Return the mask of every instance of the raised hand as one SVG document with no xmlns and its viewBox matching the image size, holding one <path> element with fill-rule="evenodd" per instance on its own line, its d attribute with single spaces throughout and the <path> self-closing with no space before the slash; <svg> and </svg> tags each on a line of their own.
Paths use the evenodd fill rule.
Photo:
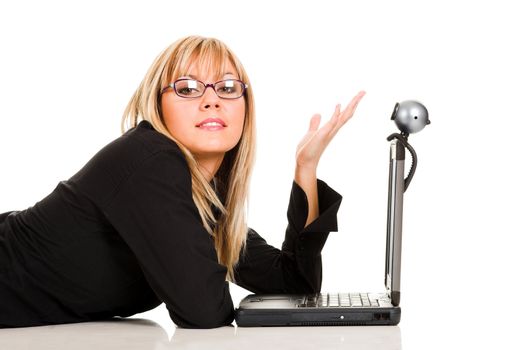
<svg viewBox="0 0 525 350">
<path fill-rule="evenodd" d="M 351 101 L 341 113 L 340 108 L 342 107 L 338 104 L 330 120 L 319 129 L 321 118 L 320 114 L 316 114 L 311 118 L 309 128 L 306 134 L 300 142 L 297 148 L 296 155 L 296 162 L 297 166 L 306 169 L 316 169 L 322 154 L 330 142 L 340 129 L 353 115 L 360 101 L 365 94 L 362 90 Z"/>
<path fill-rule="evenodd" d="M 305 226 L 309 225 L 313 221 L 319 216 L 317 182 L 316 170 L 321 157 L 324 151 L 330 142 L 340 129 L 353 115 L 359 102 L 365 94 L 365 91 L 360 91 L 345 108 L 341 113 L 341 106 L 338 104 L 330 120 L 319 129 L 321 118 L 320 114 L 316 114 L 311 118 L 309 129 L 297 147 L 296 156 L 295 182 L 303 189 L 307 196 L 308 204 L 308 214 Z"/>
</svg>

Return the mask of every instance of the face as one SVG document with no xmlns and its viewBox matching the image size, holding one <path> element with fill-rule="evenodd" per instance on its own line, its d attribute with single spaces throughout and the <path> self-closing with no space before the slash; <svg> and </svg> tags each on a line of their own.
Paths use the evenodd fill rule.
<svg viewBox="0 0 525 350">
<path fill-rule="evenodd" d="M 240 139 L 243 128 L 245 113 L 245 100 L 243 96 L 237 99 L 223 99 L 218 97 L 213 88 L 209 87 L 205 90 L 204 95 L 198 98 L 186 98 L 178 96 L 171 88 L 162 94 L 161 107 L 164 120 L 168 130 L 172 136 L 189 149 L 196 159 L 217 159 L 221 161 L 225 153 L 235 147 Z M 186 76 L 177 77 L 177 79 L 184 78 L 197 79 L 207 84 L 226 79 L 240 79 L 232 64 L 228 62 L 224 76 L 218 78 L 212 74 L 204 76 L 199 67 L 193 67 Z"/>
</svg>

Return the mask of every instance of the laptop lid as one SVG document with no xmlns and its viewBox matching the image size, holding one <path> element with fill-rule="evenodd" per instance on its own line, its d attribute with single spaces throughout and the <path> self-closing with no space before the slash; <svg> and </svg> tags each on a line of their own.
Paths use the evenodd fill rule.
<svg viewBox="0 0 525 350">
<path fill-rule="evenodd" d="M 389 186 L 388 197 L 387 226 L 386 248 L 385 269 L 385 286 L 390 295 L 393 305 L 398 307 L 400 300 L 400 285 L 401 263 L 402 229 L 403 201 L 403 195 L 405 188 L 404 176 L 405 148 L 397 139 L 391 140 L 390 157 Z"/>
</svg>

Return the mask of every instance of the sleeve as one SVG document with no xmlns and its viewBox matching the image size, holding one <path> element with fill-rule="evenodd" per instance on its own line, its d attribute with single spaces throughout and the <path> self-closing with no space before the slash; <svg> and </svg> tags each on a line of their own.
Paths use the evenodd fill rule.
<svg viewBox="0 0 525 350">
<path fill-rule="evenodd" d="M 122 184 L 105 210 L 107 218 L 120 234 L 136 256 L 149 284 L 160 300 L 165 303 L 171 318 L 179 327 L 190 328 L 212 328 L 230 324 L 233 320 L 233 306 L 226 277 L 227 268 L 219 264 L 212 238 L 203 226 L 197 209 L 192 198 L 190 173 L 183 155 L 174 151 L 163 151 L 152 156 L 136 169 Z"/>
<path fill-rule="evenodd" d="M 308 204 L 306 194 L 296 182 L 293 183 L 287 215 L 288 221 L 285 237 L 281 250 L 269 245 L 255 230 L 249 230 L 244 254 L 240 258 L 236 269 L 235 278 L 237 284 L 255 293 L 315 293 L 320 292 L 322 279 L 322 265 L 321 252 L 330 231 L 337 231 L 337 212 L 342 201 L 342 197 L 321 180 L 317 180 L 320 216 L 305 228 L 308 212 Z"/>
</svg>

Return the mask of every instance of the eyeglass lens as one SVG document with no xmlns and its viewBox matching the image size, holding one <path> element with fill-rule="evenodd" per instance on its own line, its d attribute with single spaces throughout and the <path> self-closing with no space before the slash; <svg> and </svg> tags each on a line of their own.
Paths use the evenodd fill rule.
<svg viewBox="0 0 525 350">
<path fill-rule="evenodd" d="M 180 80 L 175 83 L 175 88 L 176 92 L 179 96 L 191 98 L 194 97 L 199 97 L 203 95 L 205 90 L 205 86 L 202 82 L 195 80 L 187 79 L 183 79 L 185 80 Z M 215 90 L 218 96 L 222 98 L 236 98 L 240 97 L 243 93 L 243 86 L 242 82 L 235 80 L 223 80 L 225 81 L 220 81 L 214 84 Z"/>
</svg>

